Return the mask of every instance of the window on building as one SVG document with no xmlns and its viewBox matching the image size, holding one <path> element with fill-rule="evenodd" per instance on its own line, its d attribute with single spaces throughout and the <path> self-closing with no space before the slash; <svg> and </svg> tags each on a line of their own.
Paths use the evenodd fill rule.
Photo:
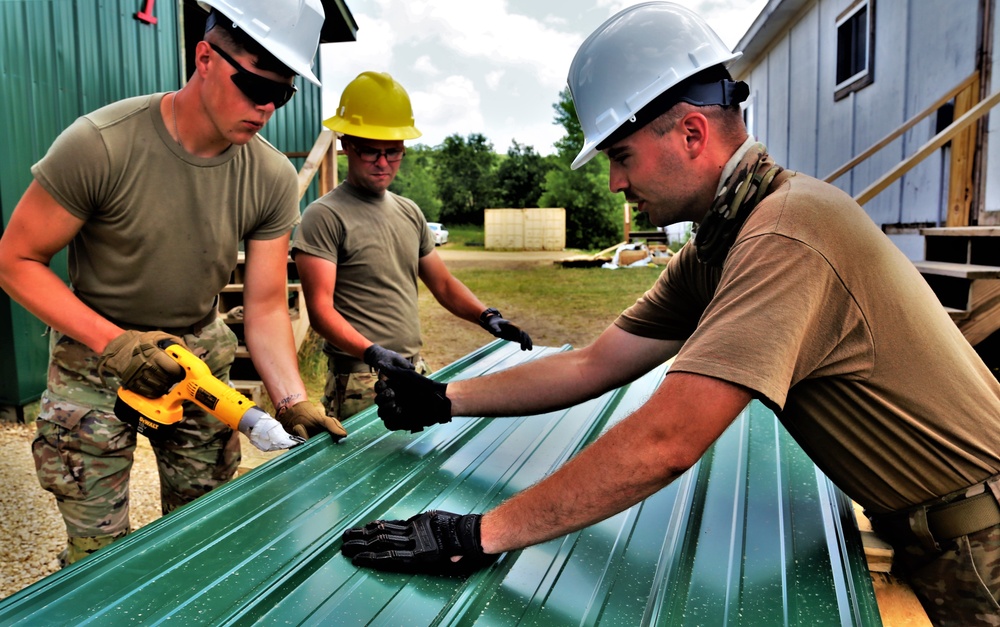
<svg viewBox="0 0 1000 627">
<path fill-rule="evenodd" d="M 874 76 L 873 54 L 874 50 L 874 0 L 859 0 L 839 16 L 836 24 L 837 32 L 836 81 L 834 98 L 837 100 L 872 83 Z"/>
</svg>

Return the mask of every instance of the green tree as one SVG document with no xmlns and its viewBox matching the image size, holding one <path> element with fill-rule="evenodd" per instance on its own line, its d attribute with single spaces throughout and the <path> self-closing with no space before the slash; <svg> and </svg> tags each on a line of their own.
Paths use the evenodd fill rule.
<svg viewBox="0 0 1000 627">
<path fill-rule="evenodd" d="M 552 106 L 556 113 L 554 123 L 562 125 L 566 131 L 566 135 L 556 142 L 557 154 L 554 168 L 546 174 L 545 190 L 539 201 L 541 206 L 566 208 L 567 245 L 576 248 L 590 249 L 605 248 L 621 240 L 623 233 L 623 215 L 624 195 L 611 192 L 608 187 L 609 164 L 605 158 L 595 158 L 577 170 L 572 170 L 570 165 L 584 144 L 584 135 L 578 120 L 569 90 L 564 88 L 557 103 Z"/>
<path fill-rule="evenodd" d="M 502 158 L 496 171 L 498 203 L 501 207 L 514 208 L 537 207 L 544 189 L 545 177 L 551 165 L 530 146 L 525 146 L 514 140 L 505 157 Z"/>
<path fill-rule="evenodd" d="M 435 175 L 434 165 L 435 149 L 421 144 L 406 147 L 406 154 L 401 164 L 397 176 L 389 188 L 393 192 L 412 200 L 420 207 L 427 221 L 439 221 L 442 206 Z"/>
<path fill-rule="evenodd" d="M 494 205 L 497 197 L 495 186 L 496 179 L 495 170 L 497 156 L 493 151 L 493 146 L 483 134 L 473 133 L 466 139 L 457 134 L 446 137 L 444 141 L 437 149 L 434 166 L 441 203 L 440 218 L 455 224 L 483 224 L 483 210 Z"/>
</svg>

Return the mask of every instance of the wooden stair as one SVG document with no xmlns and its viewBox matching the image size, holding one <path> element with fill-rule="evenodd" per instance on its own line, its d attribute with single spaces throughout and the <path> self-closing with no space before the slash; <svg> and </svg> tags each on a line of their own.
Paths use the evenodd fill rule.
<svg viewBox="0 0 1000 627">
<path fill-rule="evenodd" d="M 986 226 L 982 227 L 945 227 L 920 229 L 925 239 L 925 261 L 919 261 L 915 264 L 970 343 L 975 346 L 1000 329 L 1000 227 Z"/>
</svg>

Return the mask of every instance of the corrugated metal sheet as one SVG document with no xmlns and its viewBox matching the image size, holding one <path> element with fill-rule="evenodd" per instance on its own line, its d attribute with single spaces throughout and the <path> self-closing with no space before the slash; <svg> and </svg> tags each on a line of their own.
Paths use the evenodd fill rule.
<svg viewBox="0 0 1000 627">
<path fill-rule="evenodd" d="M 563 538 L 504 555 L 493 567 L 466 579 L 403 575 L 355 569 L 339 552 L 342 531 L 377 517 L 404 517 L 432 507 L 460 512 L 483 510 L 539 480 L 648 398 L 664 376 L 663 366 L 633 384 L 562 412 L 519 419 L 458 419 L 414 435 L 387 432 L 371 410 L 350 421 L 351 436 L 338 446 L 318 437 L 143 529 L 119 543 L 0 602 L 0 624 L 139 625 L 173 624 L 404 625 L 879 625 L 880 621 L 850 503 L 821 475 L 764 407 L 754 402 L 697 466 L 672 485 L 619 515 Z M 525 355 L 508 343 L 494 342 L 436 374 L 442 381 L 470 377 L 552 353 L 554 349 L 538 349 Z"/>
</svg>

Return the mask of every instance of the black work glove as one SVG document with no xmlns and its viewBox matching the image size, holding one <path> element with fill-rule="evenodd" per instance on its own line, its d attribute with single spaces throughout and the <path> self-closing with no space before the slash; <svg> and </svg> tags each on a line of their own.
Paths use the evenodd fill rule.
<svg viewBox="0 0 1000 627">
<path fill-rule="evenodd" d="M 424 427 L 451 421 L 451 402 L 447 395 L 447 384 L 434 381 L 417 373 L 411 369 L 404 369 L 390 366 L 381 370 L 381 378 L 375 385 L 376 396 L 375 402 L 378 407 L 378 414 L 388 430 L 408 430 L 412 433 L 422 431 Z"/>
<path fill-rule="evenodd" d="M 379 371 L 389 366 L 394 366 L 400 368 L 407 368 L 411 370 L 415 369 L 414 365 L 407 359 L 394 351 L 385 348 L 373 343 L 363 352 L 363 361 L 372 368 Z"/>
<path fill-rule="evenodd" d="M 376 520 L 362 527 L 348 529 L 343 535 L 342 553 L 356 566 L 388 571 L 442 575 L 466 575 L 491 565 L 500 556 L 483 553 L 480 537 L 480 524 L 482 516 L 477 514 L 460 515 L 444 511 L 432 510 L 414 516 L 405 521 Z M 462 556 L 458 561 L 451 561 L 453 556 Z"/>
<path fill-rule="evenodd" d="M 501 313 L 496 308 L 488 308 L 481 313 L 479 319 L 479 324 L 486 330 L 496 337 L 509 341 L 519 343 L 521 350 L 531 350 L 533 346 L 532 341 L 529 335 L 514 324 L 503 318 Z"/>
<path fill-rule="evenodd" d="M 184 378 L 184 369 L 160 347 L 175 344 L 186 346 L 181 338 L 161 331 L 152 331 L 142 332 L 129 329 L 109 342 L 100 356 L 97 368 L 102 380 L 106 372 L 119 378 L 122 387 L 149 398 L 159 398 L 168 392 L 172 386 Z"/>
<path fill-rule="evenodd" d="M 329 432 L 334 442 L 347 436 L 347 432 L 337 419 L 326 415 L 324 410 L 318 405 L 309 401 L 300 401 L 278 414 L 277 419 L 288 433 L 306 439 L 324 432 Z"/>
</svg>

